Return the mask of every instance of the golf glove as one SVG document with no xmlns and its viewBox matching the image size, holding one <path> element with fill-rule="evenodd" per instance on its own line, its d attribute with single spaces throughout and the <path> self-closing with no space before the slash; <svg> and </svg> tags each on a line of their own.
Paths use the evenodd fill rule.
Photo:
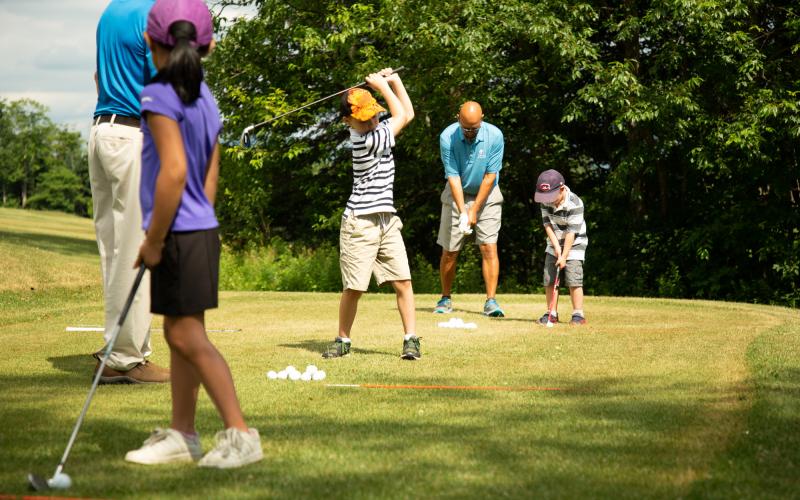
<svg viewBox="0 0 800 500">
<path fill-rule="evenodd" d="M 473 230 L 471 228 L 469 224 L 469 217 L 467 213 L 461 213 L 459 219 L 459 229 L 464 235 L 468 235 L 472 234 Z"/>
</svg>

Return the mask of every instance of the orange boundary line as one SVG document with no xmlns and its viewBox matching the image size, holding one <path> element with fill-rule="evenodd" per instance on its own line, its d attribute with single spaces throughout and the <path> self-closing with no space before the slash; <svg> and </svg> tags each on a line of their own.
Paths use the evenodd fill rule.
<svg viewBox="0 0 800 500">
<path fill-rule="evenodd" d="M 464 386 L 442 385 L 396 385 L 374 384 L 326 384 L 326 387 L 359 388 L 386 389 L 410 389 L 433 390 L 471 390 L 478 391 L 482 390 L 489 391 L 558 391 L 562 390 L 561 388 L 530 386 Z"/>
</svg>

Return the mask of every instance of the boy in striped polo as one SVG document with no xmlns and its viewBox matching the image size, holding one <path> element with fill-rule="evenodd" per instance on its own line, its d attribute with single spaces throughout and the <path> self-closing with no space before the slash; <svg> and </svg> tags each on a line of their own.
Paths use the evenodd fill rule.
<svg viewBox="0 0 800 500">
<path fill-rule="evenodd" d="M 368 289 L 371 273 L 379 285 L 388 282 L 392 284 L 397 296 L 397 303 L 405 333 L 401 358 L 413 361 L 421 357 L 419 339 L 415 334 L 415 309 L 410 270 L 401 231 L 402 225 L 393 203 L 393 187 L 395 168 L 392 150 L 397 135 L 415 117 L 412 104 L 399 75 L 387 68 L 366 77 L 367 84 L 383 96 L 389 108 L 391 118 L 378 122 L 378 113 L 386 110 L 378 104 L 369 91 L 357 87 L 342 95 L 341 110 L 343 120 L 350 128 L 350 138 L 352 143 L 353 185 L 343 216 L 340 231 L 340 266 L 343 283 L 343 292 L 340 302 L 338 336 L 324 354 L 323 358 L 335 358 L 349 355 L 351 346 L 350 335 L 360 297 Z"/>
<path fill-rule="evenodd" d="M 586 323 L 583 308 L 583 263 L 588 240 L 584 215 L 584 205 L 580 198 L 566 186 L 562 175 L 558 171 L 550 169 L 541 173 L 538 178 L 534 200 L 541 204 L 541 212 L 544 228 L 548 238 L 544 270 L 545 297 L 546 303 L 552 298 L 555 278 L 558 272 L 564 268 L 564 282 L 569 289 L 573 312 L 570 325 L 582 325 Z M 555 309 L 552 316 L 548 310 L 538 321 L 542 325 L 548 324 L 548 315 L 551 322 L 559 321 Z"/>
</svg>

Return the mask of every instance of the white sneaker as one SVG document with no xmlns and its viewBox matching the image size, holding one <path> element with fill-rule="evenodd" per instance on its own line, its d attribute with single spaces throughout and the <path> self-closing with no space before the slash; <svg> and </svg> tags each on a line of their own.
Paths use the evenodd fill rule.
<svg viewBox="0 0 800 500">
<path fill-rule="evenodd" d="M 202 467 L 213 467 L 223 469 L 239 467 L 259 461 L 263 458 L 263 453 L 259 434 L 257 429 L 250 428 L 247 433 L 234 428 L 229 428 L 216 434 L 216 446 L 203 457 L 197 464 Z"/>
<path fill-rule="evenodd" d="M 198 439 L 188 439 L 180 432 L 170 428 L 166 429 L 156 428 L 144 442 L 142 447 L 128 452 L 125 457 L 125 461 L 141 464 L 160 464 L 196 461 L 202 457 L 202 450 Z"/>
</svg>

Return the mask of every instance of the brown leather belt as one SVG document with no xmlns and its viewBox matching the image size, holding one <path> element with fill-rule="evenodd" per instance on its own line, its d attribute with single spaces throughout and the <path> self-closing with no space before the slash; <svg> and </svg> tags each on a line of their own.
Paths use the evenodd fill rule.
<svg viewBox="0 0 800 500">
<path fill-rule="evenodd" d="M 133 117 L 121 115 L 101 115 L 95 118 L 95 123 L 98 124 L 103 123 L 107 123 L 112 121 L 112 117 L 114 117 L 114 124 L 129 126 L 139 128 L 140 126 L 140 119 Z"/>
</svg>

